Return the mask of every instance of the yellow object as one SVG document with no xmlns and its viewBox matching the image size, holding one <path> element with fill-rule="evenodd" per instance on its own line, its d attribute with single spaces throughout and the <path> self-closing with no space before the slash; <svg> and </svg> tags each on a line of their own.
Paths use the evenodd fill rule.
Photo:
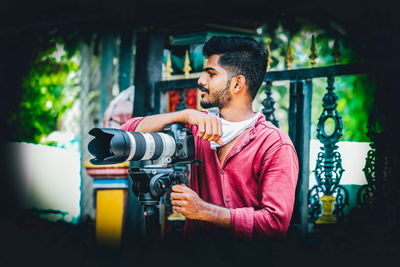
<svg viewBox="0 0 400 267">
<path fill-rule="evenodd" d="M 318 224 L 334 224 L 336 223 L 336 219 L 333 215 L 333 209 L 335 201 L 335 197 L 330 195 L 325 195 L 319 199 L 321 200 L 323 206 L 322 213 L 321 217 L 318 218 L 315 223 Z"/>
<path fill-rule="evenodd" d="M 83 162 L 83 166 L 86 168 L 129 168 L 130 164 L 129 161 L 126 161 L 122 163 L 106 165 L 95 165 L 91 163 L 90 163 L 89 159 L 84 159 Z"/>
<path fill-rule="evenodd" d="M 165 217 L 166 213 L 165 215 L 166 209 L 164 202 L 162 205 L 161 216 L 161 239 L 164 240 L 165 234 L 166 219 Z"/>
<path fill-rule="evenodd" d="M 166 79 L 169 80 L 171 79 L 171 73 L 173 72 L 171 58 L 171 53 L 168 53 L 167 57 L 166 66 L 165 72 L 166 74 Z"/>
<path fill-rule="evenodd" d="M 121 242 L 122 233 L 124 217 L 124 213 L 127 194 L 127 189 L 105 189 L 103 190 L 97 190 L 96 215 L 96 240 L 99 245 L 103 246 L 112 247 L 116 248 L 120 246 Z"/>
<path fill-rule="evenodd" d="M 170 221 L 185 221 L 186 218 L 180 213 L 174 211 L 168 216 L 167 220 Z"/>
<path fill-rule="evenodd" d="M 189 78 L 189 74 L 192 69 L 190 66 L 190 62 L 189 57 L 188 50 L 186 50 L 184 65 L 183 72 L 184 70 L 184 75 L 185 79 L 188 79 Z"/>
<path fill-rule="evenodd" d="M 340 48 L 338 39 L 336 38 L 334 42 L 334 51 L 332 53 L 333 58 L 334 56 L 334 60 L 336 65 L 339 64 L 340 60 L 341 52 L 340 54 L 339 48 Z"/>
<path fill-rule="evenodd" d="M 271 41 L 267 42 L 266 48 L 268 55 L 267 67 L 267 71 L 271 70 L 270 69 L 270 65 L 271 65 L 273 61 L 271 55 L 270 46 L 270 42 Z"/>
<path fill-rule="evenodd" d="M 311 66 L 314 67 L 315 67 L 316 63 L 316 58 L 318 58 L 318 54 L 317 56 L 316 51 L 315 40 L 314 35 L 312 35 L 312 39 L 311 50 L 310 48 L 311 52 L 311 53 L 309 57 L 311 61 Z"/>
<path fill-rule="evenodd" d="M 292 49 L 291 44 L 289 39 L 288 43 L 286 56 L 286 60 L 285 58 L 287 69 L 289 70 L 291 69 L 292 63 L 294 59 L 293 55 L 292 57 L 293 52 L 292 54 Z"/>
</svg>

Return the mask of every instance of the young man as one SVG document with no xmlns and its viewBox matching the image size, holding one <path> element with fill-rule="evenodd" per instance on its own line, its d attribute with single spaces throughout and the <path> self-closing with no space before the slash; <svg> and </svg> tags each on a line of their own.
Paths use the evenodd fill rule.
<svg viewBox="0 0 400 267">
<path fill-rule="evenodd" d="M 286 133 L 267 122 L 262 114 L 252 112 L 252 102 L 265 76 L 268 57 L 262 46 L 252 39 L 237 37 L 214 37 L 204 44 L 203 53 L 208 60 L 203 73 L 198 82 L 201 93 L 201 107 L 209 109 L 207 113 L 189 109 L 177 112 L 132 119 L 122 126 L 123 130 L 129 131 L 150 132 L 161 131 L 167 124 L 176 122 L 186 124 L 190 127 L 196 137 L 196 158 L 203 160 L 199 166 L 192 166 L 189 187 L 183 185 L 176 185 L 172 188 L 171 201 L 174 210 L 184 215 L 187 219 L 184 231 L 187 238 L 210 234 L 215 238 L 233 237 L 246 240 L 253 240 L 275 238 L 282 238 L 287 231 L 292 214 L 298 173 L 298 163 L 296 153 L 292 143 Z"/>
</svg>

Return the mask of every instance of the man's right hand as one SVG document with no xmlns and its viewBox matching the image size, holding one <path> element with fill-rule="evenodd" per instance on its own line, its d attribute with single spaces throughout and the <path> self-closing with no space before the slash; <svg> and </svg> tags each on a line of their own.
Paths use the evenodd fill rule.
<svg viewBox="0 0 400 267">
<path fill-rule="evenodd" d="M 185 110 L 162 114 L 153 115 L 144 117 L 137 125 L 134 130 L 138 132 L 157 132 L 162 131 L 167 124 L 174 123 L 178 123 L 189 124 L 198 126 L 198 137 L 199 137 L 207 141 L 213 141 L 219 144 L 219 145 L 223 145 L 223 143 L 220 139 L 222 135 L 222 127 L 221 120 L 217 117 L 213 115 L 206 114 L 202 112 L 192 109 L 187 109 Z"/>
<path fill-rule="evenodd" d="M 184 118 L 185 122 L 189 124 L 198 126 L 198 131 L 197 136 L 202 139 L 208 141 L 213 141 L 220 145 L 224 145 L 221 139 L 222 133 L 222 127 L 221 120 L 217 117 L 213 115 L 206 114 L 202 112 L 192 109 L 187 109 L 183 111 L 184 113 Z"/>
</svg>

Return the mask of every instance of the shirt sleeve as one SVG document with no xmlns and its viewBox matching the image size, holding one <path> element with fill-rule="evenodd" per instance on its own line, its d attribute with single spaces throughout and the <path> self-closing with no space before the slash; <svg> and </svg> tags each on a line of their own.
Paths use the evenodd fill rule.
<svg viewBox="0 0 400 267">
<path fill-rule="evenodd" d="M 132 132 L 136 130 L 136 128 L 140 122 L 144 117 L 134 117 L 136 118 L 132 118 L 125 122 L 120 128 L 122 130 Z"/>
<path fill-rule="evenodd" d="M 233 235 L 240 239 L 248 240 L 252 240 L 254 235 L 258 239 L 279 239 L 284 237 L 289 226 L 293 210 L 295 198 L 295 193 L 298 176 L 298 161 L 296 153 L 292 145 L 288 144 L 283 144 L 277 148 L 264 156 L 259 178 L 258 191 L 260 202 L 260 208 L 246 207 L 242 208 L 230 209 L 231 213 L 231 228 Z"/>
<path fill-rule="evenodd" d="M 125 122 L 120 128 L 121 130 L 134 132 L 137 126 L 144 118 L 145 117 L 134 117 L 136 118 L 132 118 Z M 184 126 L 188 128 L 192 131 L 195 136 L 197 135 L 197 131 L 198 129 L 196 125 L 185 124 Z M 204 113 L 206 113 L 205 111 Z"/>
</svg>

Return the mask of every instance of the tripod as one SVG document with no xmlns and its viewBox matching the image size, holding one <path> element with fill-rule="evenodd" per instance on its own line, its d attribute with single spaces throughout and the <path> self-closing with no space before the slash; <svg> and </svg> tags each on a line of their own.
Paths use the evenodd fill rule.
<svg viewBox="0 0 400 267">
<path fill-rule="evenodd" d="M 183 183 L 183 175 L 171 168 L 156 166 L 146 166 L 143 168 L 133 168 L 129 169 L 129 173 L 132 180 L 132 185 L 133 193 L 138 197 L 139 203 L 144 206 L 145 237 L 146 240 L 151 241 L 155 241 L 160 239 L 161 234 L 159 222 L 160 218 L 159 210 L 156 206 L 160 204 L 161 197 L 175 184 Z"/>
</svg>

